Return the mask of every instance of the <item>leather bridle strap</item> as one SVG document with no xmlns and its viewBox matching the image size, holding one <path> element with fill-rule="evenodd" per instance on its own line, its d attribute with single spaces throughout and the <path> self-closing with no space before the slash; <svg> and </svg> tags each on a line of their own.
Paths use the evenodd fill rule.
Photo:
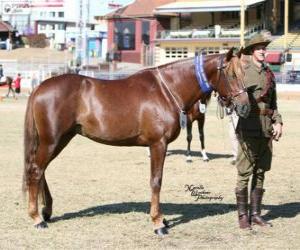
<svg viewBox="0 0 300 250">
<path fill-rule="evenodd" d="M 158 73 L 159 78 L 162 83 L 167 91 L 169 93 L 178 109 L 180 112 L 184 112 L 184 110 L 180 108 L 180 106 L 178 102 L 168 86 L 158 67 L 156 69 Z"/>
<path fill-rule="evenodd" d="M 224 70 L 225 65 L 223 63 L 224 55 L 222 55 L 220 59 L 220 63 L 218 67 L 217 66 L 219 77 L 218 76 L 218 81 L 217 88 L 220 82 L 221 75 L 223 72 L 225 80 L 226 88 L 229 88 L 230 83 L 229 82 L 228 78 L 227 78 L 225 73 Z M 244 88 L 238 91 L 238 92 L 233 94 L 230 90 L 230 94 L 229 98 L 233 99 L 240 95 L 241 94 L 247 91 L 246 88 Z M 227 96 L 226 100 L 228 98 Z"/>
</svg>

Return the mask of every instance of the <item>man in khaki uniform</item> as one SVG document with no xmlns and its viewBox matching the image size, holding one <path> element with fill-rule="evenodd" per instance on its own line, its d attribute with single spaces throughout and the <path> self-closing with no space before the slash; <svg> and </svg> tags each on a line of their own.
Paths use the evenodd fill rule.
<svg viewBox="0 0 300 250">
<path fill-rule="evenodd" d="M 264 64 L 266 48 L 270 41 L 265 39 L 262 34 L 258 34 L 251 39 L 243 52 L 246 55 L 251 55 L 249 62 L 245 67 L 245 83 L 251 105 L 251 112 L 247 118 L 239 118 L 236 132 L 239 139 L 239 145 L 236 165 L 238 171 L 236 193 L 237 204 L 239 223 L 240 228 L 245 229 L 251 229 L 251 224 L 256 224 L 262 226 L 272 225 L 260 217 L 262 197 L 264 191 L 263 186 L 265 171 L 270 170 L 272 158 L 272 139 L 278 141 L 282 133 L 282 120 L 277 108 L 276 86 L 274 76 L 270 69 Z M 248 181 L 252 175 L 250 194 L 250 213 L 248 216 Z"/>
</svg>

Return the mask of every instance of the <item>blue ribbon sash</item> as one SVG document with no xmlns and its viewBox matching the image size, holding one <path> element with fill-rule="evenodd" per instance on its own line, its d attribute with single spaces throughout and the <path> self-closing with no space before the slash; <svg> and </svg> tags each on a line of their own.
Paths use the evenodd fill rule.
<svg viewBox="0 0 300 250">
<path fill-rule="evenodd" d="M 208 83 L 206 75 L 204 70 L 203 63 L 204 65 L 203 60 L 204 62 L 203 56 L 201 53 L 199 57 L 198 53 L 195 57 L 195 69 L 196 77 L 198 81 L 200 88 L 204 93 L 209 93 L 213 90 L 209 83 Z"/>
</svg>

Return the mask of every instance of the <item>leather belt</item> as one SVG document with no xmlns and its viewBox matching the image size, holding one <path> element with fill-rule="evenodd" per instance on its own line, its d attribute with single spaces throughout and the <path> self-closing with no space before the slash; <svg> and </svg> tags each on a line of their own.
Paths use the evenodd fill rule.
<svg viewBox="0 0 300 250">
<path fill-rule="evenodd" d="M 272 116 L 274 112 L 274 110 L 270 109 L 262 109 L 256 108 L 256 109 L 252 111 L 252 113 L 259 114 L 259 115 Z"/>
</svg>

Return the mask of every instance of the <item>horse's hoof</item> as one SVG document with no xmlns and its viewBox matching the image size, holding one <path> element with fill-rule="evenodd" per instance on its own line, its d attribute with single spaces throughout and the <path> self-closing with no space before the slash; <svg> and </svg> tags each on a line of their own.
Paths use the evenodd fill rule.
<svg viewBox="0 0 300 250">
<path fill-rule="evenodd" d="M 44 220 L 44 221 L 49 222 L 51 217 L 51 214 L 47 213 L 44 211 L 42 211 L 42 216 Z"/>
<path fill-rule="evenodd" d="M 168 234 L 168 231 L 166 227 L 161 227 L 163 228 L 155 229 L 154 231 L 156 235 L 160 236 L 164 236 L 164 235 Z"/>
<path fill-rule="evenodd" d="M 170 228 L 168 221 L 165 219 L 163 219 L 163 223 L 167 229 Z"/>
<path fill-rule="evenodd" d="M 35 228 L 40 229 L 48 228 L 48 226 L 46 222 L 44 221 L 43 221 L 39 223 L 35 225 L 34 224 Z"/>
<path fill-rule="evenodd" d="M 209 162 L 209 159 L 203 159 L 204 162 Z"/>
<path fill-rule="evenodd" d="M 186 158 L 186 162 L 189 163 L 193 162 L 192 161 L 192 158 L 189 154 Z"/>
</svg>

